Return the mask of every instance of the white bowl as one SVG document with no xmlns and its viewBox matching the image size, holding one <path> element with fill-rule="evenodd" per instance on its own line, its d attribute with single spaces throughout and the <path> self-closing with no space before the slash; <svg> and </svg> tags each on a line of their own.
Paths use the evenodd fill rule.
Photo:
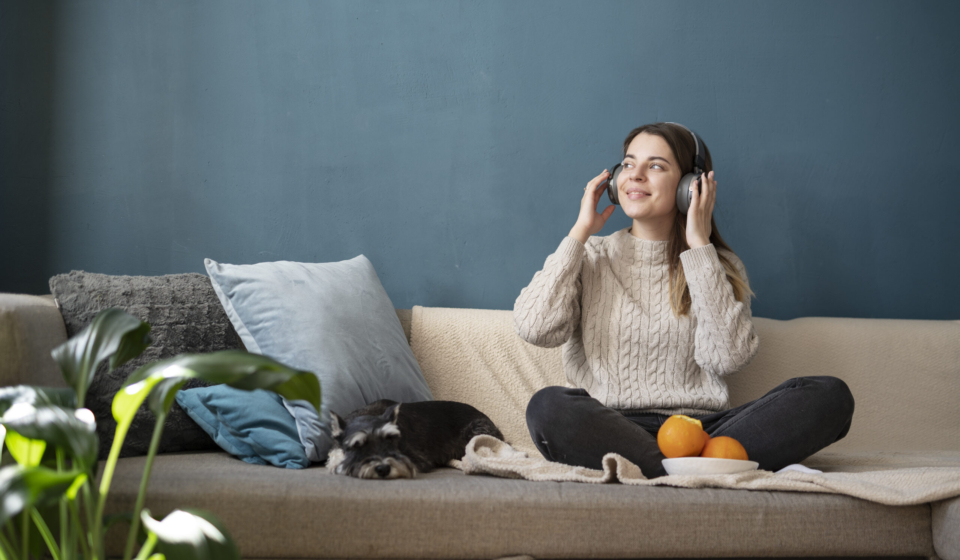
<svg viewBox="0 0 960 560">
<path fill-rule="evenodd" d="M 661 462 L 669 475 L 700 475 L 729 474 L 758 469 L 759 462 L 719 458 L 695 457 L 681 457 L 679 458 L 666 458 Z"/>
</svg>

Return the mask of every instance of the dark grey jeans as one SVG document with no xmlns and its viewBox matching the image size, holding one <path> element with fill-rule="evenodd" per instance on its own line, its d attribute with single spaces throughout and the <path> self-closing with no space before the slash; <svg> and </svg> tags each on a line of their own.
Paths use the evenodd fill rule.
<svg viewBox="0 0 960 560">
<path fill-rule="evenodd" d="M 850 428 L 854 409 L 854 397 L 845 382 L 833 376 L 795 377 L 781 384 L 760 398 L 732 409 L 705 415 L 690 415 L 701 421 L 709 436 L 731 436 L 743 445 L 750 460 L 759 462 L 759 469 L 776 471 L 790 464 L 797 463 L 846 436 Z M 526 420 L 533 441 L 547 460 L 600 470 L 602 457 L 609 452 L 617 453 L 639 466 L 647 479 L 666 475 L 656 437 L 660 427 L 669 416 L 655 413 L 626 416 L 590 397 L 587 390 L 561 387 L 547 387 L 535 393 L 527 407 Z"/>
</svg>

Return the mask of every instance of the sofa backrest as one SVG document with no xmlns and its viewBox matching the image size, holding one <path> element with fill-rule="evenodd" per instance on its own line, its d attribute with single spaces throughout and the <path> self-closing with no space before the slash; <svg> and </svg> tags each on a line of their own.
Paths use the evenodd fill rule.
<svg viewBox="0 0 960 560">
<path fill-rule="evenodd" d="M 850 431 L 844 439 L 827 448 L 831 451 L 883 451 L 938 450 L 960 451 L 960 321 L 904 320 L 808 317 L 785 321 L 754 317 L 754 324 L 761 341 L 758 354 L 744 369 L 727 377 L 732 407 L 757 399 L 784 381 L 799 376 L 835 376 L 845 381 L 855 397 L 855 413 Z M 524 412 L 530 396 L 545 385 L 566 383 L 562 374 L 561 347 L 546 349 L 527 344 L 513 330 L 512 311 L 414 307 L 412 316 L 411 346 L 436 399 L 469 402 L 491 416 L 517 448 L 533 448 L 525 429 Z"/>
<path fill-rule="evenodd" d="M 786 321 L 758 318 L 753 319 L 761 342 L 758 354 L 752 362 L 728 380 L 733 406 L 758 398 L 783 381 L 794 377 L 824 375 L 834 376 L 846 381 L 855 399 L 855 410 L 850 432 L 844 439 L 831 446 L 829 450 L 941 450 L 960 451 L 960 321 L 912 320 L 805 317 Z"/>
<path fill-rule="evenodd" d="M 743 370 L 727 377 L 732 407 L 756 399 L 783 381 L 798 376 L 830 375 L 845 380 L 857 401 L 849 435 L 827 449 L 834 451 L 960 450 L 960 321 L 898 320 L 807 317 L 784 321 L 753 317 L 761 343 L 758 355 Z M 530 396 L 542 386 L 566 383 L 562 373 L 561 348 L 545 349 L 529 345 L 514 333 L 511 310 L 417 308 L 413 310 L 397 309 L 397 314 L 436 399 L 451 398 L 473 404 L 499 421 L 497 415 L 517 424 L 516 432 L 523 434 L 523 413 Z M 65 327 L 51 296 L 0 294 L 0 386 L 19 384 L 62 386 L 63 381 L 49 351 L 66 340 Z M 416 341 L 416 320 L 428 317 L 441 323 L 430 328 L 444 330 L 443 337 Z M 457 348 L 454 352 L 437 351 L 442 346 Z M 531 449 L 532 441 L 517 447 Z"/>
</svg>

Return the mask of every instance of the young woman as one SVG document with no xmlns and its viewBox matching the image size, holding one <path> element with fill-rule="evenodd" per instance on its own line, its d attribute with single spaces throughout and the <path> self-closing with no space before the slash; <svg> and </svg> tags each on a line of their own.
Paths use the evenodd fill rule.
<svg viewBox="0 0 960 560">
<path fill-rule="evenodd" d="M 712 218 L 717 189 L 710 154 L 704 144 L 702 186 L 691 185 L 693 192 L 686 215 L 677 208 L 677 192 L 682 176 L 693 172 L 697 144 L 691 131 L 674 123 L 655 123 L 633 129 L 623 143 L 623 168 L 614 185 L 623 211 L 633 219 L 632 226 L 605 237 L 596 237 L 616 207 L 612 205 L 599 214 L 597 206 L 609 174 L 606 170 L 586 184 L 576 224 L 514 303 L 515 331 L 529 343 L 547 348 L 562 345 L 563 367 L 570 386 L 543 388 L 532 397 L 526 413 L 530 435 L 545 459 L 599 470 L 604 454 L 616 452 L 638 465 L 648 479 L 666 475 L 655 435 L 669 415 L 684 414 L 700 420 L 710 437 L 729 436 L 738 440 L 761 469 L 775 471 L 804 459 L 848 434 L 855 403 L 848 386 L 838 378 L 826 376 L 791 378 L 755 401 L 730 409 L 725 378 L 747 365 L 758 352 L 759 340 L 752 323 L 748 278 L 744 265 L 722 239 Z"/>
</svg>

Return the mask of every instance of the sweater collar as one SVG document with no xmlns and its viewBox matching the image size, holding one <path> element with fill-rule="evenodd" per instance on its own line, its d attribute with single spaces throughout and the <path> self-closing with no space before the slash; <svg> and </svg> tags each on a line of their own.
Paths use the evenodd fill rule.
<svg viewBox="0 0 960 560">
<path fill-rule="evenodd" d="M 668 264 L 667 253 L 669 245 L 669 240 L 657 241 L 646 240 L 635 237 L 629 231 L 629 227 L 620 230 L 613 235 L 616 245 L 622 249 L 625 253 L 632 253 L 636 256 L 638 261 L 647 264 Z"/>
</svg>

